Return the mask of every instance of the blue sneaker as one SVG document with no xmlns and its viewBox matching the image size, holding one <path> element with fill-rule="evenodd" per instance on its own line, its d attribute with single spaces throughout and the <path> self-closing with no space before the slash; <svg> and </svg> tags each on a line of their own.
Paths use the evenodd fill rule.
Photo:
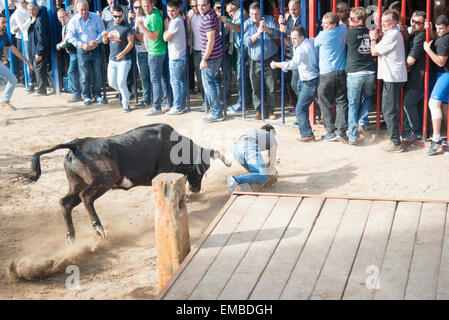
<svg viewBox="0 0 449 320">
<path fill-rule="evenodd" d="M 106 100 L 101 97 L 96 97 L 96 99 L 95 99 L 97 103 L 104 104 L 108 103 L 106 101 Z"/>
<path fill-rule="evenodd" d="M 223 121 L 224 119 L 224 117 L 223 116 L 219 117 L 219 116 L 212 115 L 208 118 L 204 118 L 203 121 L 206 123 L 210 123 Z"/>
<path fill-rule="evenodd" d="M 235 104 L 228 107 L 228 112 L 231 113 L 237 113 L 242 112 L 242 106 L 239 104 Z"/>
<path fill-rule="evenodd" d="M 83 102 L 85 106 L 86 105 L 87 106 L 91 104 L 90 98 L 85 98 Z"/>
<path fill-rule="evenodd" d="M 337 141 L 337 137 L 335 133 L 326 133 L 324 137 L 324 140 L 328 142 L 333 142 Z"/>
</svg>

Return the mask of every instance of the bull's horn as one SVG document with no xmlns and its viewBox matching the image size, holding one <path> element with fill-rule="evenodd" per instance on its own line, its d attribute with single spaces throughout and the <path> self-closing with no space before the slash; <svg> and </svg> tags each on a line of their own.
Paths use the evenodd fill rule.
<svg viewBox="0 0 449 320">
<path fill-rule="evenodd" d="M 213 159 L 217 159 L 217 158 L 221 160 L 227 167 L 231 167 L 232 166 L 232 162 L 230 161 L 218 151 L 214 151 L 213 155 Z"/>
</svg>

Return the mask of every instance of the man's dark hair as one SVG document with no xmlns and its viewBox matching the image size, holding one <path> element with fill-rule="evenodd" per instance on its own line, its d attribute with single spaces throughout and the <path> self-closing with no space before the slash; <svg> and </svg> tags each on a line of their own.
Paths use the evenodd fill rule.
<svg viewBox="0 0 449 320">
<path fill-rule="evenodd" d="M 117 12 L 122 13 L 123 15 L 123 10 L 120 6 L 116 6 L 118 7 L 113 8 L 113 13 L 114 11 Z"/>
<path fill-rule="evenodd" d="M 249 10 L 253 9 L 253 10 L 255 9 L 259 9 L 260 11 L 260 3 L 258 2 L 252 2 L 249 7 Z"/>
<path fill-rule="evenodd" d="M 400 16 L 399 18 L 399 13 L 395 10 L 389 10 L 391 9 L 387 10 L 383 13 L 384 16 L 389 15 L 393 16 L 392 17 L 392 20 L 398 22 L 399 22 Z"/>
<path fill-rule="evenodd" d="M 426 17 L 426 12 L 417 10 L 418 11 L 416 11 L 412 14 L 415 16 L 421 17 L 425 19 Z"/>
<path fill-rule="evenodd" d="M 179 3 L 177 0 L 170 0 L 169 2 L 168 0 L 167 7 L 174 8 L 178 8 L 178 9 L 180 8 Z"/>
<path fill-rule="evenodd" d="M 291 32 L 296 31 L 298 33 L 299 37 L 303 36 L 306 37 L 306 32 L 303 26 L 302 25 L 298 25 L 294 27 L 293 27 L 291 31 Z"/>
<path fill-rule="evenodd" d="M 6 20 L 6 16 L 4 14 L 0 14 L 0 18 L 5 18 Z"/>
<path fill-rule="evenodd" d="M 449 20 L 448 16 L 444 15 L 441 15 L 436 19 L 435 24 L 436 25 L 445 25 L 446 27 L 449 26 Z"/>
<path fill-rule="evenodd" d="M 261 130 L 265 130 L 269 132 L 274 131 L 275 134 L 276 132 L 273 126 L 269 124 L 266 124 L 262 126 L 261 129 Z"/>
</svg>

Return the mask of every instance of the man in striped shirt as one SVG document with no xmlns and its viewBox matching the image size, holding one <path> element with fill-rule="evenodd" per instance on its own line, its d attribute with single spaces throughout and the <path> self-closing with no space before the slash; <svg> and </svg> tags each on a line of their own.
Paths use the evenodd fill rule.
<svg viewBox="0 0 449 320">
<path fill-rule="evenodd" d="M 198 0 L 198 10 L 202 16 L 200 24 L 201 51 L 202 55 L 202 59 L 200 65 L 200 70 L 202 70 L 202 80 L 206 97 L 211 111 L 211 116 L 203 120 L 207 123 L 210 123 L 224 120 L 223 109 L 223 105 L 220 99 L 220 80 L 219 71 L 222 61 L 223 52 L 224 52 L 219 31 L 219 21 L 217 16 L 207 0 Z"/>
</svg>

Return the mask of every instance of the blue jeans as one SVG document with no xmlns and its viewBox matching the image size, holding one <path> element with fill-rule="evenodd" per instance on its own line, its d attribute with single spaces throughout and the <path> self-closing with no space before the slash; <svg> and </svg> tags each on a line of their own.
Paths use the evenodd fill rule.
<svg viewBox="0 0 449 320">
<path fill-rule="evenodd" d="M 129 91 L 127 87 L 127 79 L 129 71 L 131 67 L 132 61 L 128 60 L 117 61 L 109 60 L 107 73 L 108 77 L 108 82 L 111 87 L 120 92 L 121 96 L 121 101 L 122 107 L 128 107 L 130 102 L 130 95 Z"/>
<path fill-rule="evenodd" d="M 299 73 L 298 69 L 294 69 L 293 71 L 292 69 L 292 75 L 291 82 L 290 84 L 293 91 L 297 97 L 299 97 L 301 89 L 301 84 L 300 80 Z"/>
<path fill-rule="evenodd" d="M 376 74 L 363 74 L 357 75 L 347 74 L 348 109 L 348 136 L 350 141 L 355 141 L 359 138 L 357 129 L 357 125 L 369 126 L 368 116 L 371 105 L 371 99 L 375 92 L 376 80 Z"/>
<path fill-rule="evenodd" d="M 404 97 L 404 106 L 405 115 L 403 119 L 403 136 L 406 136 L 412 132 L 416 134 L 422 135 L 422 113 L 419 112 L 419 105 L 424 96 L 424 92 L 414 89 L 408 89 Z"/>
<path fill-rule="evenodd" d="M 163 91 L 163 83 L 162 74 L 164 66 L 165 55 L 155 56 L 148 54 L 148 63 L 152 88 L 153 99 L 152 100 L 152 107 L 158 110 L 161 110 L 161 105 L 163 97 L 164 92 Z"/>
<path fill-rule="evenodd" d="M 69 53 L 69 65 L 68 72 L 69 84 L 73 97 L 81 97 L 81 91 L 80 78 L 78 62 L 78 58 L 77 54 L 73 53 Z"/>
<path fill-rule="evenodd" d="M 142 98 L 143 102 L 144 101 L 150 102 L 151 88 L 151 84 L 149 68 L 148 61 L 148 53 L 146 52 L 138 52 L 137 55 L 137 64 L 141 81 L 143 93 Z"/>
<path fill-rule="evenodd" d="M 219 70 L 221 66 L 222 57 L 207 60 L 207 68 L 201 71 L 202 73 L 202 81 L 207 101 L 210 107 L 211 115 L 219 118 L 223 117 L 223 110 L 221 101 L 222 101 L 220 94 L 220 77 Z"/>
<path fill-rule="evenodd" d="M 266 168 L 264 163 L 263 158 L 259 150 L 258 144 L 248 141 L 238 141 L 233 147 L 233 155 L 237 162 L 238 162 L 250 173 L 245 175 L 235 176 L 235 178 L 238 184 L 250 183 L 261 184 L 265 183 L 267 179 L 266 174 Z"/>
<path fill-rule="evenodd" d="M 101 96 L 101 87 L 103 82 L 103 78 L 102 69 L 103 58 L 101 54 L 101 50 L 98 45 L 95 49 L 88 51 L 83 50 L 78 48 L 77 51 L 80 76 L 81 87 L 82 93 L 84 99 L 88 99 L 91 97 L 90 90 L 92 87 L 92 93 L 95 99 Z"/>
<path fill-rule="evenodd" d="M 295 110 L 298 123 L 298 127 L 302 138 L 310 137 L 314 135 L 312 129 L 310 125 L 309 116 L 309 108 L 311 104 L 317 97 L 317 91 L 319 80 L 318 76 L 317 78 L 307 81 L 301 82 L 300 87 L 301 87 L 298 98 Z"/>
<path fill-rule="evenodd" d="M 185 108 L 186 98 L 186 93 L 185 72 L 187 63 L 186 58 L 182 58 L 175 60 L 169 60 L 170 79 L 170 83 L 172 88 L 173 94 L 173 107 L 177 110 L 182 110 Z"/>
<path fill-rule="evenodd" d="M 247 50 L 245 47 L 244 54 L 244 71 L 243 69 L 244 77 L 244 88 L 245 106 L 247 106 L 251 104 L 252 91 L 250 79 L 249 74 L 249 59 Z M 237 62 L 237 73 L 238 89 L 238 93 L 239 95 L 237 103 L 241 105 L 242 105 L 242 89 L 241 85 L 242 81 L 241 55 L 240 48 L 238 49 Z"/>
<path fill-rule="evenodd" d="M 5 102 L 9 102 L 10 100 L 17 83 L 17 80 L 15 76 L 10 70 L 10 69 L 6 67 L 3 63 L 0 63 L 0 77 L 5 80 L 7 81 L 4 92 L 1 98 L 0 102 L 4 103 Z"/>
</svg>

